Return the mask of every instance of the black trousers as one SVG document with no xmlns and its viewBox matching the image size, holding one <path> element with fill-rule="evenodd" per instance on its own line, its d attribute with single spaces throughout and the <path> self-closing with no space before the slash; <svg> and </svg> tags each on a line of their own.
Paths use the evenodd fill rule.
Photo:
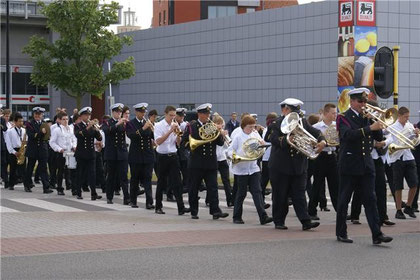
<svg viewBox="0 0 420 280">
<path fill-rule="evenodd" d="M 182 176 L 182 182 L 183 188 L 189 189 L 188 188 L 189 183 L 188 180 L 189 176 L 188 171 L 188 160 L 180 160 L 180 169 Z"/>
<path fill-rule="evenodd" d="M 232 202 L 232 192 L 231 188 L 229 170 L 229 166 L 226 159 L 218 162 L 218 170 L 221 176 L 222 182 L 224 187 L 226 198 L 226 202 L 228 203 Z"/>
<path fill-rule="evenodd" d="M 246 197 L 247 193 L 248 187 L 253 199 L 260 221 L 262 221 L 267 215 L 265 209 L 264 211 L 264 206 L 263 197 L 261 189 L 261 184 L 260 180 L 261 176 L 260 172 L 257 172 L 250 175 L 237 175 L 238 185 L 238 191 L 235 199 L 233 215 L 234 220 L 242 218 L 243 208 L 243 202 Z"/>
<path fill-rule="evenodd" d="M 350 215 L 352 220 L 359 220 L 361 212 L 362 202 L 362 191 L 360 187 L 355 186 L 352 198 L 351 205 L 351 213 Z"/>
<path fill-rule="evenodd" d="M 127 175 L 128 171 L 128 162 L 124 160 L 107 160 L 107 166 L 108 174 L 106 186 L 106 195 L 108 200 L 112 200 L 114 196 L 114 191 L 121 187 L 123 191 L 123 196 L 124 202 L 129 202 L 128 181 Z"/>
<path fill-rule="evenodd" d="M 184 205 L 182 195 L 182 184 L 179 163 L 178 157 L 176 153 L 170 154 L 161 154 L 157 153 L 157 161 L 158 179 L 156 193 L 156 209 L 161 209 L 163 206 L 162 202 L 163 196 L 163 191 L 167 188 L 168 177 L 171 184 L 171 187 L 176 199 L 177 203 L 178 211 L 184 209 Z"/>
<path fill-rule="evenodd" d="M 418 209 L 418 201 L 420 186 L 417 186 L 417 190 L 415 195 L 414 198 L 412 205 L 413 210 L 414 209 Z M 420 163 L 418 162 L 416 162 L 417 170 L 417 175 L 419 179 L 420 182 Z"/>
<path fill-rule="evenodd" d="M 388 164 L 386 164 L 384 165 L 385 169 L 385 172 L 387 181 L 392 194 L 394 197 L 395 199 L 395 189 L 396 189 L 394 184 L 393 173 L 392 166 Z"/>
<path fill-rule="evenodd" d="M 46 191 L 49 187 L 49 183 L 47 169 L 47 157 L 37 158 L 28 157 L 28 162 L 26 170 L 25 175 L 24 185 L 28 187 L 31 185 L 32 181 L 32 179 L 31 179 L 35 165 L 35 164 L 38 160 L 38 164 L 37 169 L 42 182 L 43 188 Z"/>
<path fill-rule="evenodd" d="M 97 195 L 95 187 L 95 182 L 96 178 L 95 171 L 95 159 L 84 159 L 76 157 L 77 165 L 77 182 L 72 186 L 74 187 L 72 190 L 75 194 L 81 196 L 82 194 L 82 185 L 87 179 L 91 192 L 91 196 L 95 196 Z"/>
<path fill-rule="evenodd" d="M 145 190 L 146 200 L 146 204 L 152 205 L 153 203 L 152 184 L 151 179 L 152 181 L 152 177 L 153 167 L 154 163 L 148 163 L 144 164 L 140 163 L 130 163 L 131 178 L 130 179 L 130 201 L 133 205 L 137 205 L 137 195 L 139 191 L 140 182 Z"/>
<path fill-rule="evenodd" d="M 65 157 L 60 153 L 56 153 L 55 157 L 55 161 L 54 166 L 55 164 L 56 177 L 57 187 L 57 191 L 62 191 L 65 189 L 62 187 L 63 183 L 63 178 L 65 179 L 66 183 L 66 185 L 69 185 L 70 176 L 69 174 L 69 170 L 66 168 L 65 163 Z"/>
<path fill-rule="evenodd" d="M 1 153 L 1 178 L 3 179 L 5 187 L 9 185 L 9 177 L 7 172 L 8 158 L 8 151 L 6 150 L 2 150 Z"/>
<path fill-rule="evenodd" d="M 302 224 L 310 220 L 308 213 L 305 192 L 307 181 L 307 176 L 306 172 L 300 175 L 292 175 L 282 174 L 275 170 L 270 169 L 270 179 L 272 186 L 272 206 L 273 220 L 276 225 L 284 225 L 289 209 L 288 202 L 288 197 L 291 197 L 294 209 L 298 218 Z"/>
<path fill-rule="evenodd" d="M 56 185 L 57 181 L 57 165 L 56 167 L 57 162 L 57 158 L 59 155 L 59 153 L 55 152 L 50 148 L 48 150 L 48 165 L 49 177 L 49 181 L 50 185 Z"/>
<path fill-rule="evenodd" d="M 314 181 L 312 186 L 312 190 L 310 198 L 308 207 L 308 211 L 309 215 L 314 216 L 318 213 L 316 208 L 317 206 L 322 192 L 325 197 L 325 188 L 322 187 L 325 186 L 325 179 L 327 179 L 329 192 L 334 209 L 337 210 L 338 183 L 338 179 L 337 158 L 335 154 L 329 154 L 323 151 L 314 162 Z M 321 207 L 325 207 L 326 203 L 324 201 L 325 205 L 321 204 Z"/>
<path fill-rule="evenodd" d="M 99 185 L 104 191 L 106 187 L 106 179 L 104 169 L 104 164 L 102 154 L 101 152 L 95 152 L 96 170 L 96 185 Z"/>
<path fill-rule="evenodd" d="M 190 168 L 191 182 L 191 188 L 189 194 L 189 203 L 191 210 L 191 215 L 197 215 L 199 210 L 198 196 L 200 184 L 204 180 L 207 190 L 207 195 L 206 199 L 209 204 L 210 215 L 221 212 L 221 209 L 219 207 L 218 191 L 217 174 L 217 169 L 206 169 Z"/>
<path fill-rule="evenodd" d="M 18 182 L 19 174 L 24 174 L 26 165 L 26 158 L 24 164 L 20 165 L 17 164 L 17 157 L 13 154 L 9 154 L 9 158 L 8 162 L 10 166 L 9 174 L 9 178 L 8 183 L 9 181 L 9 187 L 11 187 L 15 186 Z M 17 151 L 20 149 L 14 149 Z"/>
<path fill-rule="evenodd" d="M 375 170 L 376 174 L 375 179 L 375 189 L 377 200 L 377 205 L 380 223 L 386 220 L 388 220 L 387 211 L 386 185 L 385 174 L 385 167 L 383 162 L 381 158 L 377 158 L 379 159 L 374 160 L 375 166 Z"/>
<path fill-rule="evenodd" d="M 372 235 L 375 237 L 381 234 L 379 220 L 379 216 L 377 208 L 377 201 L 375 193 L 375 174 L 351 175 L 340 174 L 339 184 L 340 183 L 338 200 L 336 224 L 336 235 L 342 237 L 347 236 L 347 230 L 346 219 L 348 207 L 352 193 L 358 188 L 361 194 L 361 199 Z"/>
<path fill-rule="evenodd" d="M 268 161 L 262 161 L 261 178 L 261 186 L 263 198 L 264 201 L 265 199 L 265 194 L 266 188 L 269 182 L 269 172 Z"/>
</svg>

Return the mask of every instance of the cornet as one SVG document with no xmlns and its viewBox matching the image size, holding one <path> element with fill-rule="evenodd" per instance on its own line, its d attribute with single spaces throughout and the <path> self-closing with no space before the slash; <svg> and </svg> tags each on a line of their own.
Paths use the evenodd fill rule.
<svg viewBox="0 0 420 280">
<path fill-rule="evenodd" d="M 174 130 L 174 132 L 178 137 L 182 137 L 183 133 L 184 132 L 180 129 L 179 125 L 175 119 L 174 117 L 172 120 L 172 123 L 174 123 L 178 125 Z"/>
<path fill-rule="evenodd" d="M 144 116 L 145 121 L 149 124 L 151 131 L 154 132 L 154 126 L 152 122 L 149 120 L 151 119 L 149 119 L 145 117 Z"/>
</svg>

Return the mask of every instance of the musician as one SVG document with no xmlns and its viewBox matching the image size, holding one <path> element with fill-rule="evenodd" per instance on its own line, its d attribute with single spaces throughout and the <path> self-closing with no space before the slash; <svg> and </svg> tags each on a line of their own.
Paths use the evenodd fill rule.
<svg viewBox="0 0 420 280">
<path fill-rule="evenodd" d="M 4 117 L 2 107 L 4 105 L 0 103 L 0 111 L 1 109 L 0 117 L 1 125 L 0 123 L 1 143 L 1 178 L 3 179 L 4 183 L 4 187 L 7 189 L 9 186 L 7 171 L 7 147 L 5 141 L 5 134 L 8 130 L 7 123 L 6 119 Z"/>
<path fill-rule="evenodd" d="M 318 218 L 316 209 L 320 195 L 320 191 L 325 184 L 325 179 L 327 180 L 331 201 L 335 210 L 337 210 L 338 182 L 338 174 L 336 148 L 333 146 L 329 146 L 324 148 L 318 157 L 314 160 L 314 179 L 308 207 L 308 214 L 312 217 Z M 336 131 L 336 122 L 337 112 L 336 105 L 329 103 L 324 106 L 323 113 L 323 117 L 321 121 L 313 125 L 313 127 L 321 131 L 322 134 L 328 139 L 325 133 L 330 126 Z M 325 190 L 323 190 L 323 191 L 325 195 Z"/>
<path fill-rule="evenodd" d="M 257 124 L 256 125 L 256 131 L 260 134 L 261 138 L 264 130 L 264 127 L 262 126 L 257 123 Z M 252 113 L 254 114 L 249 114 L 252 115 L 250 116 L 254 118 L 256 122 L 258 121 L 258 114 Z"/>
<path fill-rule="evenodd" d="M 19 165 L 17 164 L 18 158 L 21 156 L 20 151 L 21 145 L 26 133 L 25 129 L 23 126 L 23 116 L 18 112 L 14 114 L 14 123 L 15 123 L 14 127 L 8 129 L 5 140 L 5 143 L 7 147 L 9 155 L 9 159 L 8 161 L 10 165 L 9 179 L 9 183 L 8 190 L 14 190 L 14 186 L 18 183 L 18 174 L 24 174 L 24 170 L 26 166 L 26 159 L 23 164 Z M 20 169 L 20 172 L 17 171 Z"/>
<path fill-rule="evenodd" d="M 272 148 L 269 161 L 270 179 L 272 186 L 272 209 L 275 228 L 283 230 L 288 229 L 284 222 L 288 212 L 288 196 L 290 195 L 298 218 L 302 224 L 302 229 L 307 230 L 319 226 L 319 222 L 312 222 L 307 211 L 307 204 L 305 194 L 305 190 L 307 179 L 308 158 L 288 144 L 286 135 L 281 130 L 281 124 L 284 118 L 292 112 L 299 113 L 303 102 L 294 98 L 288 98 L 280 103 L 282 110 L 282 117 L 272 123 L 269 129 L 272 132 L 264 137 L 272 144 Z M 317 139 L 316 152 L 320 152 L 325 147 L 326 143 L 324 138 L 319 131 L 308 124 L 306 119 L 302 119 L 303 127 L 306 130 Z M 291 141 L 294 140 L 292 135 Z"/>
<path fill-rule="evenodd" d="M 189 151 L 190 150 L 186 149 L 185 145 L 180 145 L 178 148 L 178 155 L 180 162 L 180 168 L 182 176 L 183 193 L 189 191 L 189 186 L 188 165 Z M 188 124 L 184 119 L 186 115 L 187 109 L 185 108 L 177 108 L 176 111 L 176 115 L 175 119 L 179 126 L 181 131 L 184 132 L 187 125 Z"/>
<path fill-rule="evenodd" d="M 104 170 L 104 166 L 103 157 L 102 153 L 105 146 L 105 135 L 102 129 L 99 130 L 102 138 L 102 141 L 98 141 L 97 139 L 94 140 L 95 152 L 95 159 L 96 165 L 95 163 L 96 173 L 96 184 L 97 188 L 101 188 L 103 194 L 104 193 L 106 192 L 106 178 Z M 98 124 L 99 126 L 99 122 L 98 120 Z"/>
<path fill-rule="evenodd" d="M 265 196 L 270 194 L 271 192 L 272 191 L 266 188 L 268 184 L 269 180 L 269 169 L 268 165 L 269 159 L 271 152 L 271 146 L 266 149 L 266 150 L 262 158 L 261 179 L 261 186 L 264 203 L 264 208 L 266 209 L 270 207 L 270 203 L 265 203 Z M 272 112 L 267 115 L 266 120 L 266 126 L 263 131 L 262 138 L 264 139 L 268 132 L 269 133 L 268 129 L 272 122 L 276 120 L 278 117 L 277 113 L 273 112 Z M 266 144 L 270 144 L 270 143 L 266 141 Z"/>
<path fill-rule="evenodd" d="M 340 146 L 340 152 L 338 165 L 340 178 L 339 183 L 339 193 L 337 205 L 336 234 L 338 242 L 353 243 L 352 239 L 348 238 L 346 220 L 348 205 L 352 194 L 355 188 L 360 188 L 362 196 L 362 201 L 370 229 L 372 233 L 373 244 L 379 244 L 383 242 L 391 242 L 392 238 L 385 235 L 381 232 L 375 194 L 375 168 L 371 153 L 373 146 L 373 140 L 381 141 L 383 136 L 382 131 L 382 124 L 379 122 L 373 122 L 369 119 L 363 116 L 363 112 L 366 105 L 368 89 L 364 88 L 359 88 L 349 91 L 350 101 L 350 109 L 337 117 L 337 127 L 339 132 Z M 384 141 L 382 145 L 386 145 Z"/>
<path fill-rule="evenodd" d="M 71 189 L 72 191 L 72 195 L 74 196 L 78 195 L 76 193 L 77 175 L 77 168 L 75 169 L 70 169 L 69 172 L 69 176 L 70 180 L 69 181 L 69 185 L 66 185 L 66 189 Z M 74 131 L 75 125 L 79 124 L 81 122 L 81 118 L 79 114 L 80 113 L 76 113 L 71 117 L 73 117 L 73 121 L 69 126 L 73 133 L 74 135 Z M 77 142 L 77 136 L 76 138 L 76 144 Z"/>
<path fill-rule="evenodd" d="M 47 129 L 46 127 L 40 128 L 43 123 L 43 116 L 45 109 L 41 107 L 33 107 L 33 119 L 26 124 L 26 130 L 28 137 L 27 147 L 25 156 L 28 158 L 28 162 L 25 174 L 24 185 L 24 190 L 27 192 L 31 192 L 31 188 L 32 182 L 31 178 L 35 164 L 38 160 L 37 170 L 39 170 L 42 183 L 43 187 L 43 193 L 46 194 L 53 192 L 49 187 L 49 184 L 47 170 L 48 150 Z"/>
<path fill-rule="evenodd" d="M 137 196 L 140 191 L 139 184 L 141 183 L 145 190 L 146 198 L 146 209 L 154 209 L 153 201 L 152 184 L 151 182 L 154 163 L 155 159 L 153 145 L 153 124 L 144 117 L 147 112 L 148 103 L 139 103 L 134 106 L 136 117 L 127 124 L 127 135 L 131 142 L 128 155 L 128 160 L 130 167 L 131 174 L 130 185 L 130 200 L 132 208 L 138 208 L 137 203 Z"/>
<path fill-rule="evenodd" d="M 417 169 L 415 159 L 410 149 L 406 149 L 398 150 L 390 155 L 390 162 L 392 165 L 394 185 L 395 185 L 395 199 L 397 211 L 395 217 L 397 219 L 406 219 L 404 213 L 415 219 L 416 217 L 411 207 L 418 187 Z M 417 138 L 419 134 L 419 129 L 414 127 L 409 121 L 410 113 L 407 107 L 400 107 L 398 111 L 398 120 L 387 130 L 391 132 L 391 129 L 406 135 L 404 132 L 407 131 L 414 133 Z M 406 206 L 403 214 L 402 209 L 402 192 L 404 184 L 404 179 L 405 179 L 409 188 Z M 394 134 L 391 133 L 387 139 L 386 144 L 396 143 L 398 145 L 403 145 Z"/>
<path fill-rule="evenodd" d="M 63 177 L 65 177 L 67 182 L 69 178 L 69 173 L 65 166 L 65 153 L 74 152 L 76 148 L 77 144 L 77 140 L 74 134 L 74 132 L 68 124 L 69 117 L 65 112 L 60 110 L 57 115 L 56 122 L 57 120 L 57 126 L 52 130 L 51 135 L 49 142 L 50 147 L 56 154 L 55 161 L 55 165 L 57 173 L 56 175 L 57 185 L 57 195 L 64 195 L 64 188 L 62 187 Z"/>
<path fill-rule="evenodd" d="M 177 201 L 178 213 L 180 215 L 190 212 L 190 208 L 185 208 L 182 198 L 182 185 L 180 173 L 179 161 L 177 153 L 177 145 L 179 145 L 181 141 L 181 135 L 175 131 L 179 130 L 178 122 L 174 121 L 176 114 L 176 109 L 172 106 L 167 106 L 165 109 L 165 118 L 156 124 L 154 128 L 154 136 L 157 146 L 156 150 L 157 154 L 157 175 L 158 179 L 156 193 L 156 205 L 155 214 L 164 214 L 162 201 L 163 191 L 166 187 L 167 183 L 167 177 L 169 177 L 172 189 Z"/>
<path fill-rule="evenodd" d="M 223 135 L 227 133 L 221 130 L 219 136 L 214 140 L 208 143 L 198 146 L 195 150 L 190 152 L 190 157 L 189 166 L 191 178 L 191 183 L 189 195 L 189 202 L 191 209 L 191 213 L 192 219 L 198 219 L 198 212 L 199 208 L 198 199 L 198 193 L 201 182 L 204 179 L 207 189 L 210 215 L 213 215 L 213 219 L 225 218 L 230 214 L 226 213 L 223 213 L 219 207 L 217 173 L 217 162 L 216 145 L 221 146 L 225 145 Z M 203 140 L 200 136 L 200 128 L 207 124 L 208 125 L 212 104 L 206 103 L 197 107 L 198 118 L 197 121 L 191 121 L 183 136 L 183 143 L 188 142 L 189 136 L 196 140 Z"/>
<path fill-rule="evenodd" d="M 106 142 L 104 158 L 107 162 L 107 168 L 108 174 L 106 187 L 107 203 L 109 204 L 113 204 L 113 200 L 114 192 L 120 184 L 123 191 L 123 204 L 128 206 L 129 202 L 128 181 L 127 175 L 128 171 L 128 151 L 125 136 L 126 124 L 129 120 L 121 117 L 124 105 L 120 103 L 117 103 L 111 106 L 112 117 L 102 125 L 103 132 L 104 130 Z"/>
<path fill-rule="evenodd" d="M 75 154 L 77 165 L 77 181 L 73 185 L 72 191 L 77 195 L 77 199 L 83 199 L 81 189 L 86 177 L 87 178 L 91 193 L 91 200 L 101 199 L 103 197 L 96 194 L 96 189 L 95 160 L 94 139 L 101 141 L 102 137 L 98 129 L 94 127 L 94 123 L 90 119 L 92 111 L 92 107 L 84 107 L 79 112 L 79 114 L 81 121 L 74 125 L 74 133 L 77 139 L 77 145 Z"/>
<path fill-rule="evenodd" d="M 232 112 L 231 115 L 231 119 L 227 122 L 226 127 L 227 132 L 228 131 L 230 137 L 232 133 L 236 128 L 238 128 L 240 124 L 239 123 L 237 120 L 237 114 L 236 112 Z"/>
<path fill-rule="evenodd" d="M 253 160 L 241 161 L 232 165 L 232 170 L 235 175 L 237 175 L 238 187 L 238 191 L 236 195 L 234 204 L 233 223 L 238 224 L 245 224 L 242 218 L 243 202 L 247 194 L 248 186 L 253 199 L 259 218 L 261 225 L 273 222 L 273 218 L 268 216 L 264 209 L 264 205 L 260 180 L 260 169 L 257 163 L 257 159 Z M 232 143 L 229 148 L 228 153 L 232 158 L 234 151 L 238 157 L 247 157 L 245 151 L 243 150 L 244 144 L 249 139 L 254 138 L 258 140 L 262 145 L 264 142 L 256 129 L 256 120 L 251 116 L 247 116 L 241 120 L 241 126 L 242 132 L 232 140 Z"/>
<path fill-rule="evenodd" d="M 234 204 L 231 187 L 229 171 L 229 165 L 227 161 L 227 154 L 230 143 L 225 142 L 223 146 L 216 146 L 217 161 L 218 163 L 217 168 L 220 174 L 222 182 L 224 187 L 226 198 L 227 206 L 231 208 Z M 213 121 L 220 129 L 224 129 L 225 123 L 222 117 L 218 115 L 214 115 Z"/>
</svg>

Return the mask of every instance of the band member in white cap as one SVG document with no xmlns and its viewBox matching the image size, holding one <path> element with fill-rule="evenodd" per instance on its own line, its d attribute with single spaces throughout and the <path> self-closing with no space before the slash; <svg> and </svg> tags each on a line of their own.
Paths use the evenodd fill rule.
<svg viewBox="0 0 420 280">
<path fill-rule="evenodd" d="M 76 184 L 72 184 L 73 187 L 72 192 L 77 195 L 77 199 L 83 199 L 81 188 L 86 178 L 87 178 L 91 193 L 91 199 L 94 200 L 103 198 L 96 193 L 95 157 L 94 138 L 101 142 L 102 137 L 98 129 L 90 119 L 92 111 L 92 107 L 84 107 L 79 111 L 81 122 L 74 125 L 74 133 L 77 139 L 77 145 L 75 153 L 75 157 L 77 162 L 77 180 Z"/>
<path fill-rule="evenodd" d="M 163 205 L 162 203 L 163 191 L 166 187 L 167 183 L 167 177 L 169 177 L 169 182 L 171 182 L 171 186 L 177 202 L 178 214 L 181 215 L 190 212 L 190 208 L 185 208 L 182 198 L 182 186 L 179 165 L 179 161 L 177 153 L 177 146 L 181 141 L 181 137 L 178 123 L 174 120 L 176 115 L 176 109 L 172 106 L 167 106 L 165 109 L 165 118 L 156 124 L 154 128 L 154 136 L 157 146 L 156 150 L 157 152 L 157 175 L 158 179 L 156 193 L 156 205 L 155 214 L 166 214 L 162 209 Z"/>
<path fill-rule="evenodd" d="M 346 221 L 348 205 L 352 194 L 356 188 L 361 188 L 362 202 L 365 208 L 366 217 L 372 234 L 373 244 L 378 244 L 392 241 L 391 237 L 386 236 L 381 232 L 375 192 L 375 168 L 371 153 L 373 146 L 373 141 L 383 142 L 382 147 L 384 144 L 382 130 L 382 125 L 379 121 L 374 123 L 363 115 L 363 109 L 366 105 L 369 90 L 365 88 L 358 88 L 348 92 L 350 99 L 350 108 L 342 114 L 338 115 L 337 124 L 340 140 L 340 152 L 338 165 L 339 169 L 339 189 L 337 209 L 336 228 L 336 235 L 338 241 L 346 243 L 353 243 L 352 239 L 348 238 Z"/>
<path fill-rule="evenodd" d="M 287 135 L 282 132 L 281 127 L 282 121 L 291 112 L 300 113 L 300 108 L 304 102 L 294 98 L 288 98 L 281 103 L 282 116 L 270 125 L 269 132 L 265 137 L 272 144 L 272 148 L 269 161 L 270 180 L 272 185 L 272 205 L 273 217 L 276 229 L 286 230 L 285 221 L 289 209 L 288 204 L 288 197 L 291 196 L 296 215 L 302 224 L 302 229 L 307 230 L 319 226 L 319 222 L 312 222 L 308 214 L 305 190 L 307 179 L 308 160 L 306 156 L 291 146 L 287 140 Z M 319 130 L 315 129 L 307 123 L 306 119 L 302 119 L 303 128 L 319 140 L 315 150 L 319 152 L 325 147 L 326 143 Z"/>
<path fill-rule="evenodd" d="M 47 134 L 47 130 L 44 126 L 41 130 L 41 126 L 43 123 L 43 116 L 45 109 L 41 107 L 33 107 L 33 119 L 26 124 L 26 130 L 28 137 L 27 147 L 26 152 L 26 157 L 28 158 L 28 162 L 24 182 L 24 188 L 26 192 L 31 192 L 31 178 L 36 161 L 38 161 L 37 171 L 39 170 L 43 188 L 43 193 L 49 193 L 53 192 L 49 187 L 48 176 L 47 171 L 48 149 L 48 141 L 43 137 Z"/>
<path fill-rule="evenodd" d="M 198 199 L 198 193 L 201 182 L 204 179 L 207 189 L 207 196 L 210 208 L 210 215 L 213 215 L 213 219 L 226 218 L 229 213 L 223 213 L 219 207 L 217 176 L 217 166 L 218 166 L 216 150 L 216 145 L 223 146 L 224 144 L 224 139 L 222 133 L 227 133 L 227 131 L 220 131 L 219 136 L 214 140 L 199 146 L 195 150 L 190 152 L 190 159 L 189 166 L 191 179 L 191 183 L 189 195 L 189 202 L 191 209 L 191 213 L 192 219 L 198 219 L 198 212 L 199 208 Z M 197 121 L 192 121 L 186 128 L 183 138 L 183 143 L 187 143 L 190 137 L 200 141 L 203 140 L 200 136 L 200 128 L 209 123 L 212 104 L 206 103 L 197 107 L 198 118 Z"/>
<path fill-rule="evenodd" d="M 151 181 L 152 177 L 153 168 L 155 160 L 153 145 L 154 137 L 153 133 L 154 125 L 145 117 L 148 105 L 147 103 L 139 103 L 134 106 L 136 117 L 129 122 L 126 127 L 127 136 L 131 139 L 131 144 L 129 149 L 128 160 L 130 167 L 131 176 L 130 183 L 130 199 L 131 207 L 138 208 L 137 201 L 137 196 L 140 191 L 139 184 L 141 183 L 145 190 L 146 198 L 146 209 L 154 209 L 153 200 L 152 185 Z"/>
<path fill-rule="evenodd" d="M 110 107 L 112 116 L 111 118 L 103 123 L 102 128 L 105 134 L 106 141 L 104 156 L 104 160 L 106 160 L 108 173 L 106 188 L 107 204 L 113 204 L 114 191 L 117 189 L 117 185 L 120 184 L 123 191 L 123 204 L 128 206 L 129 202 L 128 181 L 127 175 L 128 171 L 127 159 L 128 161 L 128 154 L 125 133 L 126 129 L 126 125 L 129 120 L 121 117 L 124 105 L 120 103 L 116 103 Z"/>
</svg>

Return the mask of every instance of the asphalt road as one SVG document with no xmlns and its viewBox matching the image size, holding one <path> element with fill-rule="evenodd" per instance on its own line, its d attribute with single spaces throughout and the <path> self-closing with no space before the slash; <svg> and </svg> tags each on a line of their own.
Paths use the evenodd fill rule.
<svg viewBox="0 0 420 280">
<path fill-rule="evenodd" d="M 354 244 L 344 244 L 330 239 L 288 240 L 272 242 L 223 245 L 192 246 L 161 248 L 58 254 L 17 257 L 2 257 L 1 270 L 1 279 L 51 279 L 55 280 L 62 279 L 417 279 L 420 274 L 420 234 L 412 234 L 394 235 L 394 241 L 386 245 L 373 246 L 369 237 L 356 237 Z"/>
</svg>

